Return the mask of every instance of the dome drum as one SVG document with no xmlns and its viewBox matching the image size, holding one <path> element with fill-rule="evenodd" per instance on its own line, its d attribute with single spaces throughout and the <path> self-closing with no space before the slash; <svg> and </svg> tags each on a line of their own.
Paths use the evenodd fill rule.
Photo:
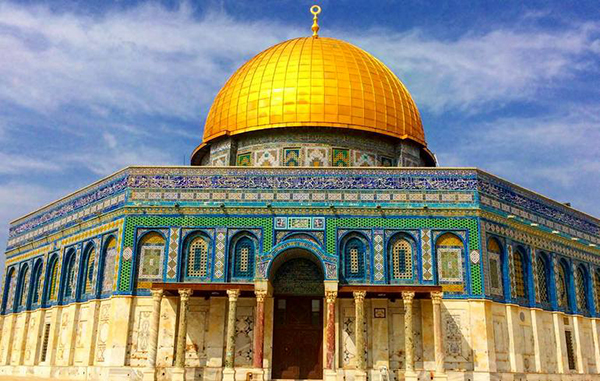
<svg viewBox="0 0 600 381">
<path fill-rule="evenodd" d="M 345 41 L 323 37 L 304 37 L 285 41 L 261 52 L 236 71 L 216 96 L 205 123 L 203 143 L 192 154 L 192 165 L 258 165 L 265 160 L 251 160 L 261 150 L 257 146 L 244 152 L 244 146 L 257 137 L 271 139 L 270 149 L 285 150 L 287 145 L 292 150 L 296 145 L 307 143 L 320 145 L 320 149 L 326 148 L 331 154 L 348 151 L 348 156 L 362 156 L 362 151 L 371 165 L 428 166 L 435 166 L 435 157 L 427 150 L 424 131 L 418 109 L 404 85 L 382 62 L 363 50 Z M 366 149 L 358 149 L 364 142 L 336 143 L 348 136 L 371 140 Z M 229 155 L 221 151 L 222 140 L 229 141 Z M 332 143 L 315 141 L 314 136 L 334 138 Z M 348 166 L 362 165 L 360 160 L 344 159 Z M 282 165 L 285 161 L 270 157 L 268 161 Z M 335 165 L 332 159 L 321 161 L 325 165 Z M 240 160 L 239 154 L 251 155 Z M 311 148 L 303 145 L 302 150 Z M 296 131 L 302 131 L 304 138 Z M 273 151 L 274 156 L 281 155 Z"/>
<path fill-rule="evenodd" d="M 224 136 L 198 148 L 192 160 L 192 165 L 215 166 L 285 166 L 318 167 L 342 166 L 353 167 L 382 167 L 391 166 L 416 167 L 435 166 L 435 159 L 431 153 L 418 144 L 411 141 L 363 131 L 308 127 L 297 127 L 283 130 L 275 129 L 251 132 L 230 137 Z"/>
</svg>

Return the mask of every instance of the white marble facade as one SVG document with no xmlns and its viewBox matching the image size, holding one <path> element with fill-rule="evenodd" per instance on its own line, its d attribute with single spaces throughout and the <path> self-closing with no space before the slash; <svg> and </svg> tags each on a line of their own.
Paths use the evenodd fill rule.
<svg viewBox="0 0 600 381">
<path fill-rule="evenodd" d="M 433 304 L 431 299 L 414 299 L 413 306 L 414 371 L 419 380 L 444 378 L 482 380 L 499 379 L 588 380 L 597 377 L 600 362 L 599 329 L 596 319 L 478 300 L 443 300 L 441 304 L 441 324 L 444 375 L 436 371 Z M 141 380 L 148 369 L 148 354 L 152 342 L 151 327 L 153 304 L 151 297 L 115 297 L 110 299 L 47 309 L 6 315 L 2 322 L 2 336 L 0 342 L 0 374 L 8 374 L 87 380 Z M 371 379 L 405 380 L 406 350 L 405 309 L 403 299 L 366 298 L 364 302 L 364 350 L 366 376 Z M 228 308 L 227 297 L 193 297 L 189 298 L 185 352 L 185 380 L 220 380 L 225 378 L 224 370 Z M 233 378 L 244 381 L 248 373 L 260 373 L 260 378 L 269 379 L 272 360 L 273 330 L 273 298 L 266 297 L 263 369 L 253 368 L 253 347 L 256 312 L 256 298 L 240 297 L 237 301 Z M 355 303 L 352 297 L 339 297 L 335 302 L 335 343 L 333 369 L 325 373 L 327 379 L 350 380 L 357 378 L 357 352 Z M 178 330 L 179 296 L 164 296 L 161 301 L 156 353 L 156 380 L 177 379 L 175 361 Z"/>
</svg>

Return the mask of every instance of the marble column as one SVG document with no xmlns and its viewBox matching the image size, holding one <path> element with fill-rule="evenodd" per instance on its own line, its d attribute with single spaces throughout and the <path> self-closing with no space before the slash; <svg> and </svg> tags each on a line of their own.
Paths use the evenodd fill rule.
<svg viewBox="0 0 600 381">
<path fill-rule="evenodd" d="M 366 291 L 354 291 L 353 293 L 355 305 L 355 333 L 356 355 L 356 368 L 355 381 L 361 381 L 366 380 L 365 350 L 364 321 L 364 299 L 366 295 Z"/>
<path fill-rule="evenodd" d="M 146 367 L 143 377 L 144 381 L 154 381 L 156 378 L 155 370 L 158 340 L 158 334 L 160 319 L 162 296 L 163 298 L 163 289 L 152 289 L 151 292 L 153 301 L 149 335 L 149 342 Z"/>
<path fill-rule="evenodd" d="M 178 333 L 177 337 L 176 346 L 176 350 L 175 367 L 181 369 L 185 367 L 186 342 L 187 332 L 187 320 L 189 300 L 191 293 L 191 289 L 179 289 L 178 291 L 180 296 L 179 315 Z"/>
<path fill-rule="evenodd" d="M 228 315 L 226 337 L 226 348 L 223 375 L 223 381 L 231 381 L 235 379 L 234 367 L 235 349 L 235 333 L 236 323 L 237 301 L 240 293 L 240 289 L 231 289 L 227 291 L 229 300 Z"/>
<path fill-rule="evenodd" d="M 434 379 L 443 379 L 447 378 L 444 366 L 445 357 L 443 340 L 441 314 L 441 305 L 443 294 L 440 290 L 435 292 L 431 292 L 431 296 L 433 307 L 433 320 L 434 342 L 435 373 Z"/>
<path fill-rule="evenodd" d="M 267 290 L 255 290 L 256 300 L 256 318 L 254 330 L 253 367 L 262 370 L 263 366 L 264 335 L 265 306 L 265 298 L 267 294 Z"/>
<path fill-rule="evenodd" d="M 416 380 L 417 378 L 414 368 L 414 345 L 413 322 L 413 300 L 416 292 L 402 292 L 402 296 L 404 305 L 405 344 L 405 380 Z"/>
<path fill-rule="evenodd" d="M 337 295 L 337 291 L 326 291 L 326 309 L 327 313 L 326 328 L 326 369 L 334 370 L 335 342 L 335 306 Z"/>
</svg>

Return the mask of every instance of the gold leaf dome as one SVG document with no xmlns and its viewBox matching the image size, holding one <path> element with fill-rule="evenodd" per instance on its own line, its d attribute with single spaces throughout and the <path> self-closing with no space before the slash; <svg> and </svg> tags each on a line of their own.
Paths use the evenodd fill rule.
<svg viewBox="0 0 600 381">
<path fill-rule="evenodd" d="M 203 143 L 224 135 L 230 136 L 251 131 L 290 127 L 327 127 L 344 128 L 379 133 L 402 139 L 410 139 L 426 147 L 422 123 L 417 107 L 404 85 L 382 62 L 363 50 L 345 41 L 322 37 L 303 37 L 286 41 L 264 50 L 238 69 L 219 92 L 209 112 L 205 125 Z"/>
</svg>

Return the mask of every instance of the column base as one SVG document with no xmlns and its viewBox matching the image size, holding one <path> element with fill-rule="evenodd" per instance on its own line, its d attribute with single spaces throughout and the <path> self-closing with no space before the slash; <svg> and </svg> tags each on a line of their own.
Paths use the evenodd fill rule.
<svg viewBox="0 0 600 381">
<path fill-rule="evenodd" d="M 433 380 L 436 381 L 447 381 L 448 379 L 448 375 L 445 373 L 436 373 L 438 372 L 434 373 Z"/>
<path fill-rule="evenodd" d="M 367 381 L 367 375 L 366 371 L 361 370 L 357 370 L 355 371 L 354 380 L 357 381 Z"/>
<path fill-rule="evenodd" d="M 404 380 L 407 381 L 418 381 L 418 376 L 416 372 L 412 371 L 405 371 L 404 374 Z"/>
<path fill-rule="evenodd" d="M 264 381 L 264 370 L 259 368 L 257 368 L 252 371 L 252 381 Z"/>
<path fill-rule="evenodd" d="M 174 381 L 185 381 L 185 369 L 183 368 L 173 368 L 171 372 L 171 380 Z"/>
<path fill-rule="evenodd" d="M 235 379 L 235 370 L 231 368 L 225 368 L 222 373 L 223 375 L 222 381 L 234 381 Z"/>
<path fill-rule="evenodd" d="M 325 369 L 324 372 L 323 377 L 323 381 L 337 381 L 337 372 L 333 370 L 329 369 Z"/>
<path fill-rule="evenodd" d="M 147 368 L 143 370 L 143 374 L 142 381 L 156 381 L 156 369 L 154 368 Z"/>
</svg>

